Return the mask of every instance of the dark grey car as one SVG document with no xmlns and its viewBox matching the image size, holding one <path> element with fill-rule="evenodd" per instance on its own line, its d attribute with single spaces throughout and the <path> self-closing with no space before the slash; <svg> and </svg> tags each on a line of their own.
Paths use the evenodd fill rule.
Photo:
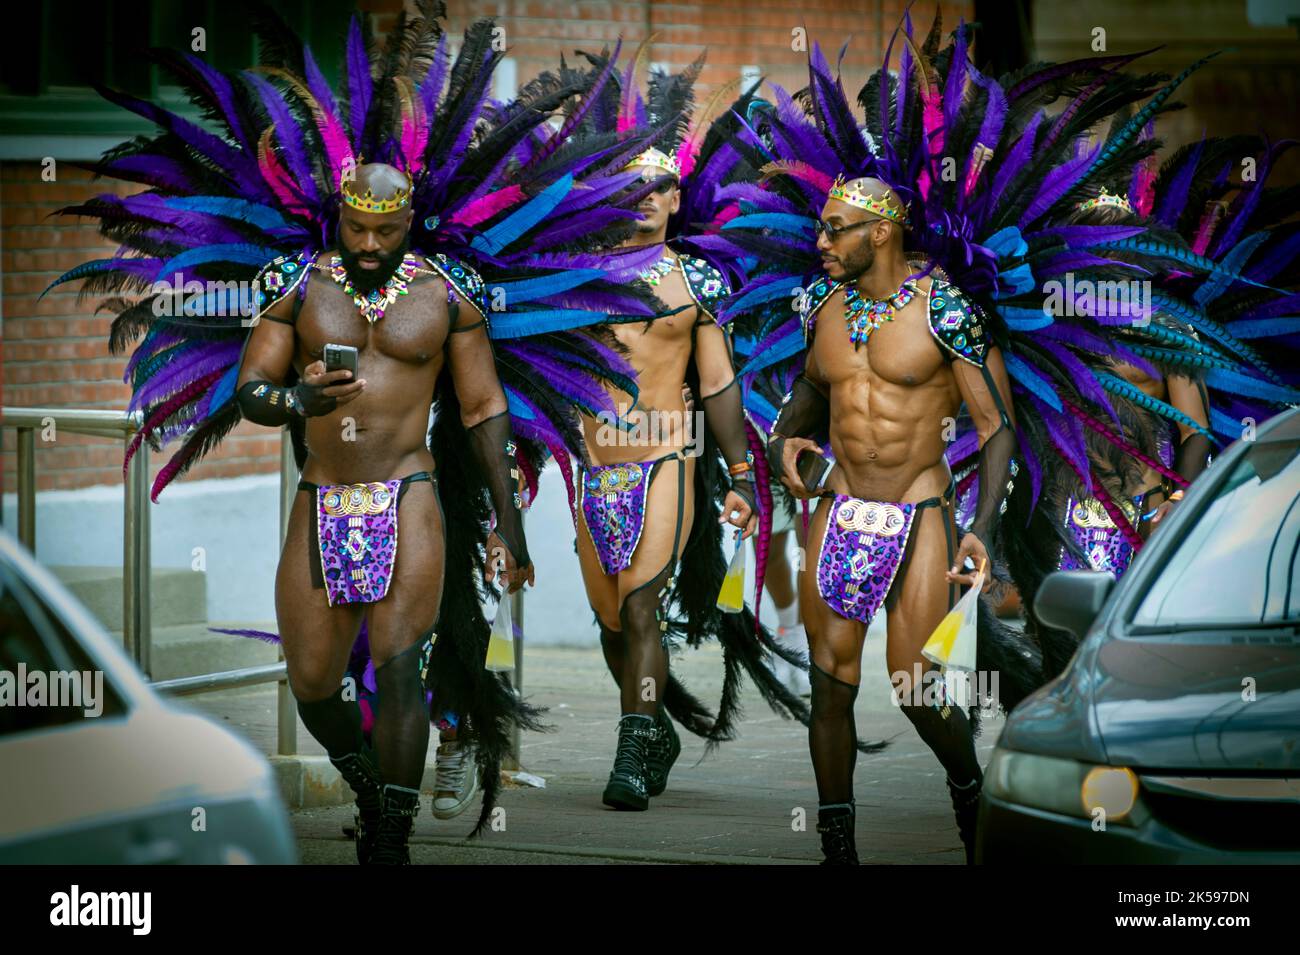
<svg viewBox="0 0 1300 955">
<path fill-rule="evenodd" d="M 976 859 L 986 863 L 1035 862 L 1175 863 L 1300 862 L 1300 411 L 1292 410 L 1265 422 L 1251 440 L 1240 440 L 1220 456 L 1139 554 L 1118 585 L 1111 575 L 1084 571 L 1059 572 L 1046 579 L 1034 606 L 1045 621 L 1084 636 L 1078 651 L 1062 676 L 1027 699 L 1009 716 L 985 777 Z"/>
</svg>

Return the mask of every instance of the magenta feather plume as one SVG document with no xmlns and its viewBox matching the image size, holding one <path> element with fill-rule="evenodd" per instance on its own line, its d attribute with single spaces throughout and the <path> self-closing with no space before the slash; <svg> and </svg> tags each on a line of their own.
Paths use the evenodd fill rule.
<svg viewBox="0 0 1300 955">
<path fill-rule="evenodd" d="M 1062 403 L 1084 424 L 1121 450 L 1154 471 L 1163 475 L 1183 487 L 1189 486 L 1186 479 L 1159 461 L 1147 455 L 1112 431 L 1102 422 L 1062 395 Z"/>
<path fill-rule="evenodd" d="M 761 631 L 759 616 L 773 527 L 773 500 L 770 482 L 770 470 L 767 464 L 764 446 L 756 430 L 747 419 L 744 423 L 749 448 L 754 458 L 754 483 L 758 509 L 758 534 L 756 544 L 754 615 L 756 635 Z"/>
<path fill-rule="evenodd" d="M 154 411 L 132 438 L 124 456 L 123 473 L 125 475 L 130 462 L 145 437 L 167 418 L 203 392 L 225 373 L 224 368 L 209 373 L 193 381 L 162 404 Z"/>
<path fill-rule="evenodd" d="M 460 225 L 474 226 L 491 218 L 506 209 L 516 204 L 526 196 L 520 185 L 511 185 L 484 196 L 464 206 L 453 215 L 451 221 Z"/>
</svg>

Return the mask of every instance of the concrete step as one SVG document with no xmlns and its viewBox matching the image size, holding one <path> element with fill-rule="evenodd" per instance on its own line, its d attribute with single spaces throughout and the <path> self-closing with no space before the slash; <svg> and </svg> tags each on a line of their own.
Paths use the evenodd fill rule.
<svg viewBox="0 0 1300 955">
<path fill-rule="evenodd" d="M 203 623 L 207 620 L 206 573 L 185 568 L 154 568 L 152 572 L 150 600 L 151 616 L 154 628 Z M 119 631 L 123 628 L 123 569 L 119 566 L 53 566 L 52 571 L 108 630 Z"/>
<path fill-rule="evenodd" d="M 187 624 L 153 628 L 152 663 L 152 680 L 157 681 L 273 663 L 277 660 L 277 647 L 260 639 L 210 632 L 209 626 L 231 629 L 254 629 L 274 633 L 276 629 L 274 622 L 254 623 L 215 623 Z M 120 639 L 122 634 L 115 631 L 114 636 Z"/>
</svg>

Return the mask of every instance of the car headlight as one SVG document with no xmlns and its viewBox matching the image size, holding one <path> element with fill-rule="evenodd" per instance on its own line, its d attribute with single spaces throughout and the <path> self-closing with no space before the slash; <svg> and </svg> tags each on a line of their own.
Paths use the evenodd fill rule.
<svg viewBox="0 0 1300 955">
<path fill-rule="evenodd" d="M 1108 820 L 1117 821 L 1127 817 L 1137 801 L 1138 781 L 1134 773 L 1125 767 L 1094 766 L 1086 772 L 1081 788 L 1082 803 L 1090 818 L 1100 807 Z"/>
<path fill-rule="evenodd" d="M 1097 810 L 1102 810 L 1107 823 L 1136 824 L 1133 811 L 1138 804 L 1138 779 L 1129 768 L 1080 763 L 1074 760 L 995 749 L 985 776 L 984 789 L 990 796 L 1012 803 L 1088 820 L 1098 819 Z"/>
</svg>

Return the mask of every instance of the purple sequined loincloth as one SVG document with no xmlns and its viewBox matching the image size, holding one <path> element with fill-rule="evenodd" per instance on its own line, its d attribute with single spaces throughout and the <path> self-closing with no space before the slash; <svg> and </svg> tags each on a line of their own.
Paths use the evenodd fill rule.
<svg viewBox="0 0 1300 955">
<path fill-rule="evenodd" d="M 1067 552 L 1063 551 L 1060 570 L 1083 570 L 1110 571 L 1118 579 L 1127 570 L 1134 553 L 1133 548 L 1102 506 L 1100 501 L 1093 497 L 1077 500 L 1072 497 L 1068 502 L 1065 519 L 1065 526 L 1078 546 L 1087 557 L 1088 565 L 1082 565 Z"/>
<path fill-rule="evenodd" d="M 587 527 L 603 571 L 607 575 L 614 575 L 628 567 L 640 538 L 644 522 L 646 493 L 656 462 L 585 466 L 582 470 L 582 507 Z"/>
<path fill-rule="evenodd" d="M 397 494 L 402 482 L 396 480 L 350 485 L 323 485 L 316 491 L 319 548 L 321 565 L 329 605 L 378 601 L 386 595 L 391 581 L 397 546 Z"/>
<path fill-rule="evenodd" d="M 891 587 L 906 550 L 916 506 L 910 503 L 898 504 L 860 500 L 846 495 L 836 495 L 831 506 L 817 566 L 817 586 L 823 599 L 840 616 L 869 624 L 882 605 Z"/>
</svg>

